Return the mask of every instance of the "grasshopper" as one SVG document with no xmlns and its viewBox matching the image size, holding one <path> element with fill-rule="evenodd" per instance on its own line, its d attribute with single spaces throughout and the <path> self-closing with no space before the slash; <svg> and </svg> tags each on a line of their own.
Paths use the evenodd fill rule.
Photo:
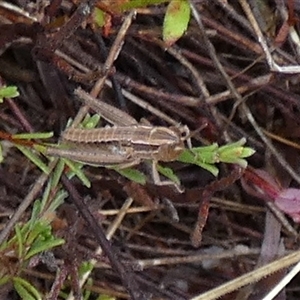
<svg viewBox="0 0 300 300">
<path fill-rule="evenodd" d="M 139 124 L 136 120 L 126 113 L 108 104 L 98 101 L 80 88 L 75 90 L 75 95 L 86 104 L 114 126 L 99 128 L 89 129 L 67 128 L 62 135 L 62 140 L 70 145 L 67 149 L 48 147 L 45 154 L 63 157 L 82 162 L 102 166 L 116 166 L 123 168 L 136 165 L 145 160 L 152 160 L 152 172 L 154 183 L 158 185 L 175 185 L 177 189 L 181 191 L 177 185 L 170 181 L 161 181 L 157 169 L 157 162 L 162 161 L 167 162 L 176 160 L 185 148 L 184 141 L 189 138 L 189 129 L 185 126 L 174 126 L 168 127 L 143 125 Z"/>
</svg>

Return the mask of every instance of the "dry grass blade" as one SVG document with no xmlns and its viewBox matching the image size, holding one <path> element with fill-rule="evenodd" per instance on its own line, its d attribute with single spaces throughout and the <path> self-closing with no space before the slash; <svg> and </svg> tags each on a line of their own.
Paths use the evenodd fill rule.
<svg viewBox="0 0 300 300">
<path fill-rule="evenodd" d="M 300 260 L 300 252 L 295 252 L 288 255 L 260 268 L 246 274 L 216 288 L 208 292 L 195 297 L 190 300 L 210 300 L 217 299 L 220 297 L 238 289 L 248 284 L 254 283 L 271 274 L 278 271 L 288 267 L 294 264 Z"/>
</svg>

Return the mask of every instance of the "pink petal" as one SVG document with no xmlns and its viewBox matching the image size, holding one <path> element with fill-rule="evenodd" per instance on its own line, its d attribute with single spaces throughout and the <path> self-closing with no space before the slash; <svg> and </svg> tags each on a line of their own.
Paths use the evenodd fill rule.
<svg viewBox="0 0 300 300">
<path fill-rule="evenodd" d="M 275 198 L 275 202 L 276 206 L 284 212 L 288 214 L 296 222 L 300 222 L 300 189 L 292 188 L 282 190 L 279 194 L 278 197 Z"/>
</svg>

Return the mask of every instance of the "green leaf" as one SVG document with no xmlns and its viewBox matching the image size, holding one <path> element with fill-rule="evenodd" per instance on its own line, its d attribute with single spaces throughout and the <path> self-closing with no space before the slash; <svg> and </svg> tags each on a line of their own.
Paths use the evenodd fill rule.
<svg viewBox="0 0 300 300">
<path fill-rule="evenodd" d="M 14 277 L 13 279 L 14 287 L 19 295 L 23 300 L 42 300 L 42 298 L 40 294 L 36 288 L 27 281 L 19 277 Z"/>
<path fill-rule="evenodd" d="M 30 231 L 27 238 L 26 239 L 25 243 L 29 246 L 33 244 L 34 243 L 36 239 L 42 239 L 46 240 L 51 234 L 51 226 L 45 222 L 38 220 L 38 221 L 34 223 L 34 225 L 30 227 Z"/>
<path fill-rule="evenodd" d="M 3 98 L 13 98 L 19 96 L 19 93 L 16 86 L 8 86 L 0 88 L 0 103 L 3 102 Z"/>
<path fill-rule="evenodd" d="M 58 207 L 63 204 L 65 199 L 68 195 L 69 194 L 66 191 L 62 190 L 59 191 L 58 191 L 55 197 L 51 202 L 49 206 L 47 211 L 50 212 L 55 212 Z"/>
<path fill-rule="evenodd" d="M 44 163 L 32 150 L 20 145 L 15 145 L 18 149 L 20 151 L 33 163 L 39 168 L 46 174 L 50 174 L 50 172 L 49 167 L 45 164 Z"/>
<path fill-rule="evenodd" d="M 242 137 L 244 138 L 242 138 L 239 140 L 238 141 L 227 144 L 220 147 L 219 148 L 220 152 L 221 151 L 224 149 L 230 148 L 234 148 L 242 146 L 246 143 L 246 138 Z"/>
<path fill-rule="evenodd" d="M 190 6 L 187 0 L 172 0 L 169 4 L 164 18 L 163 29 L 163 40 L 166 42 L 167 46 L 171 46 L 173 44 L 183 35 L 187 28 L 190 18 Z"/>
<path fill-rule="evenodd" d="M 178 159 L 180 161 L 186 163 L 202 166 L 203 163 L 207 164 L 211 164 L 218 163 L 219 161 L 217 152 L 218 146 L 219 145 L 215 143 L 209 146 L 195 147 L 191 149 L 185 149 L 181 154 Z"/>
<path fill-rule="evenodd" d="M 26 247 L 30 247 L 24 259 L 26 260 L 35 255 L 43 251 L 49 250 L 54 247 L 55 247 L 64 243 L 64 240 L 56 238 L 52 235 L 51 231 L 51 227 L 47 222 L 43 221 L 40 221 L 36 222 L 34 227 L 32 227 L 29 233 L 29 235 L 25 242 Z"/>
<path fill-rule="evenodd" d="M 38 152 L 43 154 L 44 155 L 45 155 L 47 148 L 47 146 L 38 144 L 34 144 L 33 146 L 33 150 L 34 149 Z"/>
<path fill-rule="evenodd" d="M 81 278 L 84 274 L 89 272 L 93 270 L 94 266 L 90 261 L 85 261 L 84 262 L 83 261 L 79 267 L 78 273 Z"/>
<path fill-rule="evenodd" d="M 101 117 L 99 116 L 101 115 L 95 114 L 91 116 L 88 114 L 81 123 L 82 127 L 82 128 L 89 129 L 95 128 L 98 124 Z"/>
<path fill-rule="evenodd" d="M 51 185 L 52 188 L 56 188 L 59 182 L 64 170 L 65 166 L 65 165 L 64 161 L 60 159 L 57 164 L 54 170 L 53 169 Z"/>
<path fill-rule="evenodd" d="M 157 164 L 157 169 L 160 174 L 161 172 L 161 174 L 175 183 L 179 186 L 180 185 L 180 181 L 178 177 L 175 174 L 171 168 L 160 166 L 162 165 Z"/>
<path fill-rule="evenodd" d="M 30 249 L 26 255 L 24 259 L 27 260 L 33 256 L 44 251 L 49 250 L 60 245 L 64 244 L 65 242 L 63 239 L 55 238 L 51 239 L 47 240 L 49 241 L 42 241 L 44 240 L 39 241 L 35 241 L 32 245 Z"/>
<path fill-rule="evenodd" d="M 18 251 L 18 257 L 21 258 L 22 258 L 23 254 L 24 246 L 23 248 L 24 241 L 23 243 L 23 238 L 20 227 L 17 223 L 15 226 L 15 231 L 17 239 Z"/>
<path fill-rule="evenodd" d="M 6 275 L 2 276 L 0 278 L 0 286 L 6 284 L 9 280 L 10 282 L 11 277 L 10 279 L 10 276 Z"/>
<path fill-rule="evenodd" d="M 117 167 L 109 167 L 114 170 L 123 176 L 134 182 L 144 185 L 146 184 L 146 175 L 141 172 L 135 169 L 129 168 L 120 169 Z"/>
<path fill-rule="evenodd" d="M 119 6 L 119 10 L 122 11 L 124 11 L 139 8 L 146 7 L 150 5 L 155 5 L 165 3 L 171 1 L 169 0 L 130 0 L 132 1 L 125 2 Z"/>
<path fill-rule="evenodd" d="M 244 147 L 240 155 L 240 158 L 246 158 L 252 156 L 256 151 L 253 149 L 249 147 Z"/>
<path fill-rule="evenodd" d="M 84 291 L 83 300 L 89 300 L 91 296 L 92 292 L 89 290 L 87 289 Z M 93 285 L 93 281 L 90 277 L 88 280 L 87 278 L 87 281 L 85 285 L 87 287 L 89 287 Z"/>
<path fill-rule="evenodd" d="M 36 200 L 33 205 L 33 207 L 30 220 L 29 222 L 33 225 L 31 226 L 32 228 L 37 221 L 40 213 L 41 213 L 42 209 L 42 204 L 40 200 Z M 47 187 L 45 188 L 46 192 L 47 192 Z"/>
<path fill-rule="evenodd" d="M 53 137 L 53 132 L 39 132 L 37 133 L 26 133 L 16 134 L 12 135 L 12 138 L 15 139 L 47 139 Z"/>
<path fill-rule="evenodd" d="M 255 152 L 256 151 L 248 147 L 243 147 L 244 143 L 245 144 L 246 140 L 247 139 L 243 138 L 242 139 L 234 143 L 229 144 L 221 147 L 217 150 L 219 157 L 220 161 L 227 163 L 237 164 L 244 168 L 248 167 L 247 166 L 247 161 L 242 158 L 247 157 L 248 157 L 254 154 Z"/>
<path fill-rule="evenodd" d="M 84 173 L 81 169 L 83 165 L 81 163 L 73 162 L 71 160 L 64 158 L 60 158 L 70 169 L 72 172 L 70 173 L 68 175 L 69 178 L 73 176 L 72 171 L 80 180 L 81 180 L 84 185 L 89 188 L 91 187 L 91 183 Z"/>
<path fill-rule="evenodd" d="M 214 175 L 215 176 L 217 176 L 219 172 L 218 168 L 214 165 L 214 164 L 216 160 L 216 154 L 217 144 L 213 144 L 213 145 L 208 146 L 189 149 L 184 150 L 177 160 L 185 163 L 192 164 L 196 165 L 208 171 Z"/>
<path fill-rule="evenodd" d="M 217 177 L 219 173 L 219 169 L 214 165 L 212 164 L 200 163 L 199 161 L 198 166 L 199 166 L 204 169 L 208 171 L 216 177 Z"/>
<path fill-rule="evenodd" d="M 112 296 L 106 295 L 101 295 L 96 299 L 99 300 L 116 300 L 117 298 Z"/>
<path fill-rule="evenodd" d="M 93 21 L 95 22 L 97 26 L 102 27 L 105 25 L 105 12 L 104 12 L 100 9 L 96 7 L 93 12 L 92 17 L 93 17 Z"/>
</svg>

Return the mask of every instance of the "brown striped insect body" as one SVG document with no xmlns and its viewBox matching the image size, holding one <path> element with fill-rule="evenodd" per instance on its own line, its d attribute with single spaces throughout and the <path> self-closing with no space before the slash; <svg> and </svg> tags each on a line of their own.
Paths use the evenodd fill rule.
<svg viewBox="0 0 300 300">
<path fill-rule="evenodd" d="M 174 185 L 174 182 L 169 182 L 161 183 L 159 177 L 156 167 L 157 161 L 163 161 L 167 162 L 176 160 L 185 148 L 184 142 L 189 138 L 189 129 L 185 126 L 170 126 L 172 127 L 142 125 L 138 124 L 137 121 L 127 114 L 108 104 L 101 106 L 96 99 L 92 97 L 81 89 L 76 89 L 75 94 L 82 100 L 99 114 L 116 126 L 109 126 L 101 128 L 88 129 L 72 128 L 67 128 L 62 135 L 62 139 L 66 144 L 67 148 L 59 148 L 49 147 L 46 152 L 50 155 L 59 156 L 86 163 L 103 166 L 117 166 L 121 168 L 135 165 L 144 160 L 152 160 L 153 179 L 156 184 L 163 184 Z"/>
<path fill-rule="evenodd" d="M 158 161 L 174 161 L 184 149 L 184 140 L 185 138 L 179 128 L 173 127 L 168 128 L 166 127 L 152 126 L 134 125 L 132 126 L 119 126 L 91 129 L 84 129 L 70 128 L 65 131 L 62 136 L 65 141 L 77 144 L 83 144 L 87 145 L 92 144 L 103 144 L 110 145 L 114 144 L 117 149 L 121 152 L 126 150 L 127 153 L 132 153 L 126 156 L 128 157 L 135 157 L 138 159 L 154 159 Z M 114 154 L 118 155 L 117 150 Z M 187 133 L 187 130 L 183 131 Z"/>
</svg>

